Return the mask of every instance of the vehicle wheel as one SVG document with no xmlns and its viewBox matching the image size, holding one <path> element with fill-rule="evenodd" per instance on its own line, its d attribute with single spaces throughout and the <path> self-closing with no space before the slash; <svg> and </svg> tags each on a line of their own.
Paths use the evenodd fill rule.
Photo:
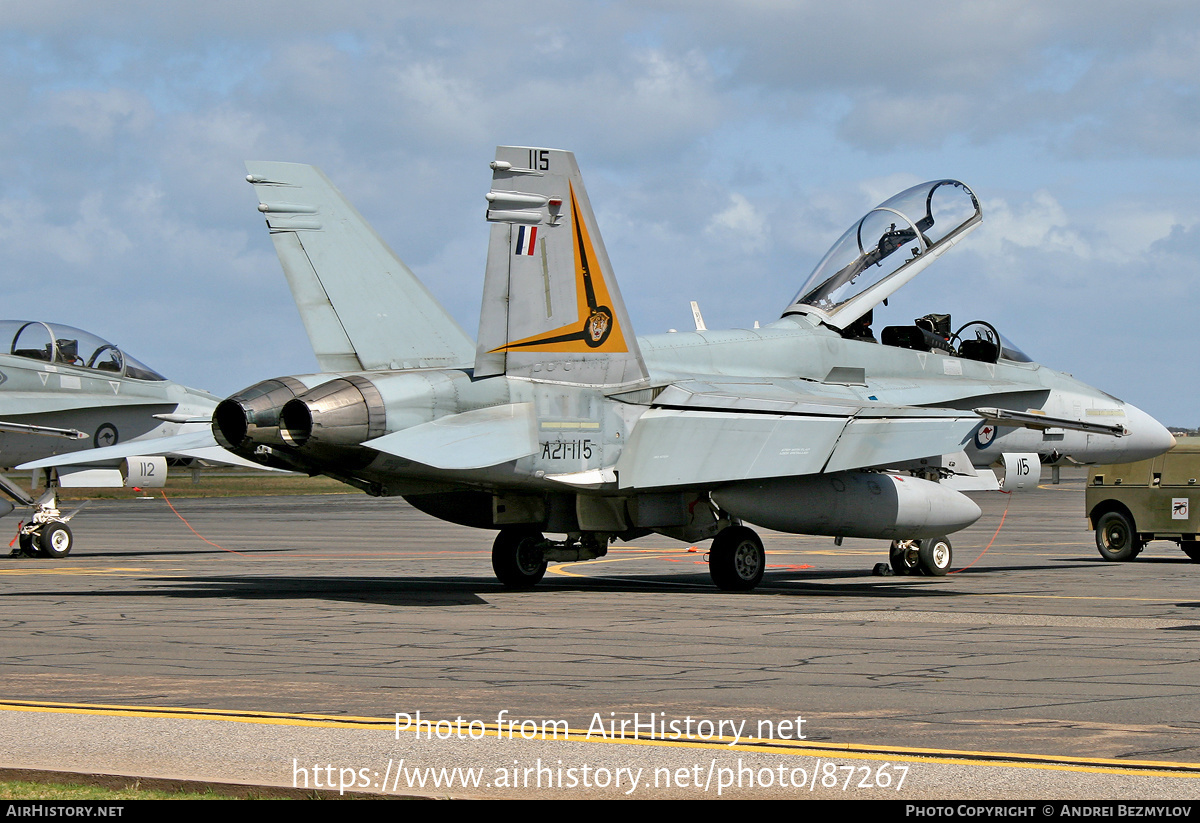
<svg viewBox="0 0 1200 823">
<path fill-rule="evenodd" d="M 1191 560 L 1200 562 L 1200 541 L 1194 540 L 1181 540 L 1180 547 Z"/>
<path fill-rule="evenodd" d="M 929 576 L 945 576 L 949 570 L 952 562 L 952 545 L 946 536 L 932 538 L 928 538 L 920 540 L 920 547 L 918 551 L 918 560 L 921 572 Z"/>
<path fill-rule="evenodd" d="M 37 542 L 43 556 L 56 559 L 64 558 L 70 553 L 73 543 L 73 537 L 68 525 L 61 523 L 49 523 L 43 526 Z"/>
<path fill-rule="evenodd" d="M 898 575 L 908 575 L 917 573 L 919 566 L 918 550 L 916 546 L 912 546 L 910 541 L 904 541 L 910 545 L 902 545 L 901 541 L 893 540 L 889 552 L 889 561 L 894 572 Z"/>
<path fill-rule="evenodd" d="M 492 553 L 492 564 L 495 575 L 502 584 L 510 588 L 524 589 L 533 587 L 542 579 L 547 569 L 547 563 L 544 558 L 543 549 L 544 538 L 543 534 L 532 529 L 520 528 L 502 528 L 494 541 Z"/>
<path fill-rule="evenodd" d="M 37 535 L 33 533 L 22 533 L 19 537 L 18 542 L 20 553 L 27 557 L 33 557 L 38 555 L 39 551 L 36 539 Z"/>
<path fill-rule="evenodd" d="M 1125 561 L 1133 559 L 1140 550 L 1132 524 L 1126 516 L 1119 512 L 1108 512 L 1100 517 L 1096 526 L 1096 542 L 1100 555 L 1107 561 Z"/>
<path fill-rule="evenodd" d="M 719 588 L 728 591 L 748 591 L 754 589 L 762 580 L 765 570 L 765 552 L 761 541 L 753 530 L 743 526 L 731 526 L 720 532 L 714 539 L 709 554 L 710 577 Z"/>
</svg>

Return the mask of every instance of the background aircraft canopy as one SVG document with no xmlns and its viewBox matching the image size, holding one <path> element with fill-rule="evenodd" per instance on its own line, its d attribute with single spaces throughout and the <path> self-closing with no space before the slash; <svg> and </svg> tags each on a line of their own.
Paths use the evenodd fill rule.
<svg viewBox="0 0 1200 823">
<path fill-rule="evenodd" d="M 899 193 L 873 209 L 853 225 L 833 246 L 814 270 L 784 314 L 810 314 L 836 328 L 845 328 L 899 288 L 982 220 L 981 210 L 973 193 L 963 183 L 953 180 L 941 180 L 924 183 Z"/>
<path fill-rule="evenodd" d="M 55 364 L 95 370 L 129 378 L 152 381 L 165 381 L 166 378 L 123 352 L 115 345 L 86 331 L 60 324 L 50 324 L 38 321 L 0 320 L 0 341 L 9 342 L 7 354 Z"/>
</svg>

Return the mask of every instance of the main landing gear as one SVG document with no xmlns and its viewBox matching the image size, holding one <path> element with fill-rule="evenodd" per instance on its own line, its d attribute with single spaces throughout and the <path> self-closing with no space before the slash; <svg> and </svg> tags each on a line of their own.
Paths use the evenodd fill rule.
<svg viewBox="0 0 1200 823">
<path fill-rule="evenodd" d="M 492 564 L 496 577 L 504 586 L 514 589 L 529 589 L 541 581 L 546 573 L 549 562 L 567 562 L 593 559 L 607 554 L 608 535 L 594 533 L 570 535 L 566 541 L 549 540 L 533 527 L 508 527 L 500 530 L 493 544 Z M 711 578 L 718 587 L 727 591 L 750 591 L 762 581 L 766 565 L 765 551 L 761 540 L 753 530 L 743 526 L 730 526 L 715 537 L 709 553 L 709 567 Z"/>
<path fill-rule="evenodd" d="M 893 540 L 889 552 L 889 559 L 893 570 L 897 575 L 920 574 L 931 576 L 943 576 L 947 574 L 952 563 L 952 547 L 948 537 L 943 536 L 916 540 Z"/>
<path fill-rule="evenodd" d="M 509 588 L 524 589 L 531 588 L 543 579 L 548 565 L 544 555 L 545 537 L 535 529 L 506 528 L 501 529 L 494 542 L 492 552 L 492 564 L 495 575 L 502 584 Z"/>
<path fill-rule="evenodd" d="M 492 546 L 492 566 L 497 578 L 504 586 L 514 589 L 530 589 L 542 580 L 550 562 L 567 562 L 587 560 L 606 555 L 610 535 L 598 533 L 571 534 L 565 541 L 550 540 L 534 527 L 513 526 L 501 529 Z M 762 541 L 753 529 L 740 525 L 733 525 L 725 528 L 716 535 L 709 551 L 709 572 L 714 583 L 724 591 L 751 591 L 762 582 L 766 566 L 766 557 Z M 952 565 L 952 546 L 947 536 L 893 541 L 889 553 L 890 564 L 896 574 L 946 575 Z"/>
<path fill-rule="evenodd" d="M 720 588 L 727 591 L 748 591 L 753 589 L 762 581 L 766 565 L 765 551 L 761 540 L 753 530 L 743 526 L 730 526 L 721 531 L 714 539 L 709 552 L 709 569 L 712 580 Z"/>
<path fill-rule="evenodd" d="M 609 534 L 590 532 L 571 534 L 564 541 L 550 540 L 532 526 L 515 526 L 501 529 L 494 542 L 492 552 L 492 566 L 498 580 L 506 587 L 516 589 L 530 589 L 544 578 L 549 562 L 573 562 L 593 559 L 606 555 L 610 538 Z"/>
</svg>

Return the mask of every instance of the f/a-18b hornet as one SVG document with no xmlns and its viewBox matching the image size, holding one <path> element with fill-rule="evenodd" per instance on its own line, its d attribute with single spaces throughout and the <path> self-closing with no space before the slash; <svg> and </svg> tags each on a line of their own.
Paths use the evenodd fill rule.
<svg viewBox="0 0 1200 823">
<path fill-rule="evenodd" d="M 975 195 L 959 181 L 941 180 L 910 188 L 871 210 L 836 243 L 777 321 L 759 328 L 635 337 L 573 154 L 552 148 L 500 147 L 495 156 L 486 214 L 491 227 L 478 340 L 474 343 L 320 171 L 310 166 L 268 162 L 246 164 L 322 372 L 265 380 L 221 402 L 214 416 L 215 439 L 234 453 L 270 466 L 328 475 L 377 496 L 401 496 L 418 509 L 448 521 L 496 531 L 492 567 L 503 585 L 528 588 L 542 579 L 548 564 L 602 557 L 611 542 L 656 533 L 690 543 L 710 539 L 710 577 L 723 590 L 752 590 L 767 566 L 762 541 L 747 522 L 782 532 L 891 540 L 890 561 L 897 571 L 943 575 L 952 563 L 948 534 L 974 523 L 981 509 L 958 489 L 997 488 L 993 464 L 1006 463 L 1005 484 L 1015 484 L 1047 463 L 1137 460 L 1169 449 L 1173 437 L 1145 412 L 1032 361 L 987 322 L 977 320 L 955 330 L 946 315 L 932 314 L 873 336 L 871 311 L 979 224 L 982 214 Z"/>
<path fill-rule="evenodd" d="M 64 558 L 74 546 L 69 522 L 76 512 L 64 513 L 58 509 L 57 488 L 140 486 L 158 488 L 166 482 L 167 456 L 239 464 L 245 461 L 218 448 L 211 435 L 211 416 L 221 398 L 174 383 L 109 342 L 80 329 L 43 321 L 0 321 L 0 466 L 48 470 L 46 492 L 36 499 L 8 479 L 0 475 L 0 491 L 16 502 L 35 509 L 19 531 L 19 552 Z M 0 517 L 11 512 L 14 503 L 1 500 Z"/>
</svg>

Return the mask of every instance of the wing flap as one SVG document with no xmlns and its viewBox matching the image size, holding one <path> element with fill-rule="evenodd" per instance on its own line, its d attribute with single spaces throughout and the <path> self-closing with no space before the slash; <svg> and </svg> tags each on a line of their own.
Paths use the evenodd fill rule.
<svg viewBox="0 0 1200 823">
<path fill-rule="evenodd" d="M 976 416 L 964 413 L 957 417 L 928 417 L 856 419 L 849 422 L 823 471 L 829 472 L 868 467 L 885 467 L 911 460 L 958 451 L 980 421 Z"/>
<path fill-rule="evenodd" d="M 645 488 L 708 485 L 734 480 L 819 473 L 829 458 L 847 421 L 844 417 L 789 417 L 778 415 L 666 410 L 652 409 L 644 414 L 638 422 L 616 466 L 621 488 Z"/>
<path fill-rule="evenodd" d="M 979 420 L 972 414 L 958 411 L 875 407 L 875 417 L 866 418 L 814 413 L 790 415 L 720 411 L 651 409 L 640 418 L 616 466 L 621 488 L 701 486 L 740 480 L 804 475 L 858 468 L 879 467 L 957 451 Z"/>
</svg>

